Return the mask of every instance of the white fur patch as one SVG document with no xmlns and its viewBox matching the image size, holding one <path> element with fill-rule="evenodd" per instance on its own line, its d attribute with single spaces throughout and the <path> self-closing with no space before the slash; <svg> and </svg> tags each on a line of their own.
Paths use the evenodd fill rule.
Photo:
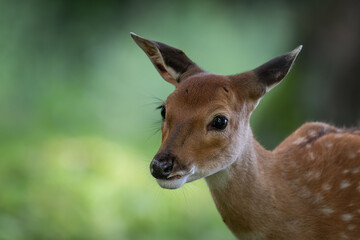
<svg viewBox="0 0 360 240">
<path fill-rule="evenodd" d="M 167 189 L 176 189 L 182 187 L 186 182 L 187 178 L 186 176 L 179 179 L 168 180 L 160 179 L 156 179 L 156 180 L 160 186 L 161 187 Z"/>
<path fill-rule="evenodd" d="M 350 231 L 355 229 L 357 227 L 355 225 L 351 224 L 349 226 L 348 224 L 348 228 L 347 226 L 348 230 L 350 230 Z"/>
<path fill-rule="evenodd" d="M 349 187 L 351 185 L 349 181 L 347 180 L 342 180 L 340 184 L 340 188 L 343 189 Z"/>
<path fill-rule="evenodd" d="M 322 208 L 321 210 L 324 214 L 328 216 L 335 212 L 333 209 L 329 208 Z"/>
<path fill-rule="evenodd" d="M 300 137 L 294 141 L 293 140 L 293 144 L 298 145 L 306 142 L 307 140 L 308 139 L 304 137 Z"/>
<path fill-rule="evenodd" d="M 314 130 L 309 130 L 308 133 L 309 136 L 312 137 L 316 137 L 317 136 L 317 132 Z"/>
<path fill-rule="evenodd" d="M 348 221 L 352 220 L 353 216 L 352 214 L 343 214 L 342 213 L 341 218 L 343 221 Z"/>
<path fill-rule="evenodd" d="M 182 187 L 185 183 L 189 182 L 189 178 L 194 174 L 195 170 L 194 166 L 190 171 L 186 173 L 182 171 L 180 172 L 176 172 L 169 175 L 169 178 L 173 176 L 179 175 L 181 176 L 180 178 L 168 179 L 156 179 L 156 180 L 160 186 L 160 187 L 168 189 L 176 189 Z"/>
<path fill-rule="evenodd" d="M 348 239 L 348 237 L 345 233 L 341 232 L 343 233 L 340 233 L 340 237 L 343 239 Z"/>
<path fill-rule="evenodd" d="M 332 188 L 330 184 L 329 183 L 325 183 L 322 185 L 322 189 L 325 191 L 328 191 Z"/>
<path fill-rule="evenodd" d="M 348 157 L 350 158 L 348 159 L 354 159 L 356 156 L 356 154 L 352 152 L 353 153 L 349 153 Z"/>
<path fill-rule="evenodd" d="M 177 72 L 172 68 L 166 65 L 165 66 L 165 62 L 164 64 L 165 68 L 167 71 L 175 80 L 179 78 L 178 77 L 181 75 Z"/>
<path fill-rule="evenodd" d="M 343 135 L 339 133 L 338 133 L 334 135 L 334 138 L 338 138 L 337 139 L 342 137 Z"/>
<path fill-rule="evenodd" d="M 322 202 L 324 198 L 320 193 L 316 193 L 314 198 L 314 202 L 317 203 L 318 203 Z"/>
<path fill-rule="evenodd" d="M 312 170 L 308 172 L 307 172 L 306 176 L 310 179 L 319 179 L 320 175 L 321 175 L 319 171 Z"/>
</svg>

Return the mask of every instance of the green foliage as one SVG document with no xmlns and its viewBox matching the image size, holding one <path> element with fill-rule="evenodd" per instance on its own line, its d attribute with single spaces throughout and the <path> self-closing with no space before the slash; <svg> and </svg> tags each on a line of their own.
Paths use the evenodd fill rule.
<svg viewBox="0 0 360 240">
<path fill-rule="evenodd" d="M 148 173 L 147 162 L 143 155 L 121 145 L 96 137 L 69 138 L 57 137 L 38 143 L 25 142 L 14 147 L 4 146 L 0 170 L 0 185 L 2 192 L 0 199 L 0 239 L 170 239 L 198 239 L 218 239 L 225 235 L 230 240 L 231 235 L 222 224 L 213 204 L 210 200 L 208 191 L 203 183 L 197 184 L 190 189 L 186 188 L 174 192 L 160 189 Z"/>
<path fill-rule="evenodd" d="M 153 135 L 153 127 L 159 128 L 160 114 L 153 109 L 172 91 L 172 87 L 163 81 L 141 50 L 132 41 L 128 32 L 133 31 L 148 38 L 165 42 L 182 49 L 204 69 L 223 74 L 231 74 L 251 69 L 271 58 L 290 50 L 297 45 L 288 46 L 291 27 L 285 7 L 278 5 L 236 5 L 223 3 L 219 1 L 184 1 L 175 3 L 167 1 L 141 3 L 137 1 L 92 1 L 82 3 L 75 1 L 0 1 L 0 114 L 0 190 L 0 239 L 207 239 L 235 239 L 221 221 L 203 179 L 186 185 L 181 189 L 173 191 L 160 189 L 149 173 L 148 165 L 160 142 L 160 134 Z M 267 113 L 257 112 L 254 121 L 255 131 L 263 123 Z M 267 99 L 267 109 L 279 103 L 276 92 Z M 295 125 L 291 120 L 285 125 L 277 125 L 284 133 Z M 281 90 L 290 96 L 292 90 L 291 79 L 286 79 L 289 83 Z M 269 146 L 274 146 L 272 136 L 263 138 Z M 277 110 L 283 119 L 288 119 L 285 110 Z"/>
</svg>

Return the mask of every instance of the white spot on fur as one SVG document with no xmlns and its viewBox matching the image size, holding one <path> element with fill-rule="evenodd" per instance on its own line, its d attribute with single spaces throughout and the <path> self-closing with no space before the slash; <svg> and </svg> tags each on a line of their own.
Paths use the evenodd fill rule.
<svg viewBox="0 0 360 240">
<path fill-rule="evenodd" d="M 334 137 L 335 138 L 340 138 L 344 135 L 337 133 L 339 134 L 335 134 Z"/>
<path fill-rule="evenodd" d="M 322 202 L 324 198 L 320 193 L 316 193 L 314 198 L 314 202 L 317 203 L 318 203 Z"/>
<path fill-rule="evenodd" d="M 309 143 L 307 144 L 306 145 L 305 147 L 308 149 L 311 148 L 311 144 Z"/>
<path fill-rule="evenodd" d="M 350 170 L 349 169 L 345 169 L 344 171 L 343 169 L 343 174 L 345 174 L 349 173 Z"/>
<path fill-rule="evenodd" d="M 329 183 L 325 183 L 322 185 L 322 189 L 325 191 L 329 191 L 331 189 L 331 185 Z"/>
<path fill-rule="evenodd" d="M 351 224 L 349 226 L 348 224 L 348 228 L 347 226 L 348 230 L 350 230 L 350 231 L 355 229 L 357 227 L 355 225 Z"/>
<path fill-rule="evenodd" d="M 335 212 L 333 209 L 329 208 L 322 208 L 321 210 L 324 214 L 328 216 Z"/>
<path fill-rule="evenodd" d="M 352 220 L 353 216 L 352 214 L 343 214 L 342 213 L 341 218 L 343 221 L 348 221 Z"/>
<path fill-rule="evenodd" d="M 356 157 L 356 154 L 352 152 L 353 153 L 349 153 L 348 157 L 350 158 L 348 159 L 352 159 Z"/>
<path fill-rule="evenodd" d="M 343 189 L 349 187 L 351 185 L 349 181 L 347 180 L 342 180 L 340 184 L 340 188 Z"/>
<path fill-rule="evenodd" d="M 309 156 L 311 160 L 315 160 L 315 154 L 313 152 L 309 152 Z"/>
<path fill-rule="evenodd" d="M 360 167 L 358 167 L 352 170 L 353 175 L 354 174 L 358 173 L 360 171 Z"/>
<path fill-rule="evenodd" d="M 303 137 L 301 137 L 299 138 L 294 141 L 293 140 L 293 144 L 298 145 L 306 142 L 307 140 L 307 138 Z"/>
<path fill-rule="evenodd" d="M 328 142 L 327 144 L 326 142 L 326 147 L 330 148 L 333 147 L 334 144 L 332 142 Z"/>
<path fill-rule="evenodd" d="M 344 239 L 348 239 L 348 236 L 344 233 L 340 233 L 340 237 Z"/>
<path fill-rule="evenodd" d="M 314 130 L 309 130 L 308 133 L 309 136 L 312 137 L 316 137 L 317 136 L 317 132 Z"/>
<path fill-rule="evenodd" d="M 320 172 L 312 170 L 310 171 L 308 171 L 306 175 L 308 179 L 309 177 L 310 181 L 312 179 L 319 179 L 320 175 Z"/>
</svg>

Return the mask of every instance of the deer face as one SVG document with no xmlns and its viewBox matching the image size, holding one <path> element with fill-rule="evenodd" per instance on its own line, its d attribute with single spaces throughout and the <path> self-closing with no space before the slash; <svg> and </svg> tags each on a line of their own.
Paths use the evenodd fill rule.
<svg viewBox="0 0 360 240">
<path fill-rule="evenodd" d="M 162 124 L 162 144 L 150 165 L 150 171 L 161 187 L 172 189 L 178 188 L 188 182 L 211 175 L 229 167 L 238 157 L 251 137 L 249 122 L 250 115 L 265 92 L 278 83 L 286 74 L 300 49 L 295 50 L 289 54 L 276 58 L 252 71 L 232 76 L 224 76 L 207 73 L 190 60 L 183 52 L 162 43 L 148 40 L 132 34 L 135 41 L 146 53 L 162 77 L 167 81 L 176 86 L 175 90 L 161 106 Z"/>
<path fill-rule="evenodd" d="M 163 104 L 162 109 L 163 120 L 162 125 L 162 144 L 151 164 L 151 172 L 161 186 L 167 188 L 180 188 L 184 183 L 208 176 L 229 166 L 235 161 L 240 149 L 237 143 L 246 135 L 248 115 L 247 108 L 237 98 L 237 93 L 233 91 L 232 81 L 228 77 L 208 74 L 199 74 L 182 82 Z M 238 122 L 238 116 L 242 113 L 244 122 Z M 239 139 L 239 141 L 234 141 L 234 139 Z"/>
</svg>

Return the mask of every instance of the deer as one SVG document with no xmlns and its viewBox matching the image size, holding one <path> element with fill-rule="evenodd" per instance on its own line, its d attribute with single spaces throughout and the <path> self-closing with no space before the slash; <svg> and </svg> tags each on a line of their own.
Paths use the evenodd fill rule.
<svg viewBox="0 0 360 240">
<path fill-rule="evenodd" d="M 177 189 L 190 182 L 204 178 L 207 184 L 217 209 L 226 225 L 237 239 L 290 239 L 294 240 L 307 239 L 315 240 L 320 239 L 360 239 L 360 127 L 351 129 L 339 128 L 323 122 L 306 122 L 271 151 L 264 148 L 254 137 L 249 123 L 251 115 L 265 94 L 282 81 L 288 73 L 302 48 L 301 45 L 288 53 L 274 58 L 252 70 L 233 75 L 219 75 L 205 71 L 187 57 L 183 51 L 160 42 L 149 40 L 132 33 L 133 40 L 146 54 L 164 80 L 174 85 L 175 89 L 159 107 L 162 118 L 161 128 L 162 136 L 161 146 L 150 163 L 150 172 L 160 186 L 166 189 Z"/>
</svg>

